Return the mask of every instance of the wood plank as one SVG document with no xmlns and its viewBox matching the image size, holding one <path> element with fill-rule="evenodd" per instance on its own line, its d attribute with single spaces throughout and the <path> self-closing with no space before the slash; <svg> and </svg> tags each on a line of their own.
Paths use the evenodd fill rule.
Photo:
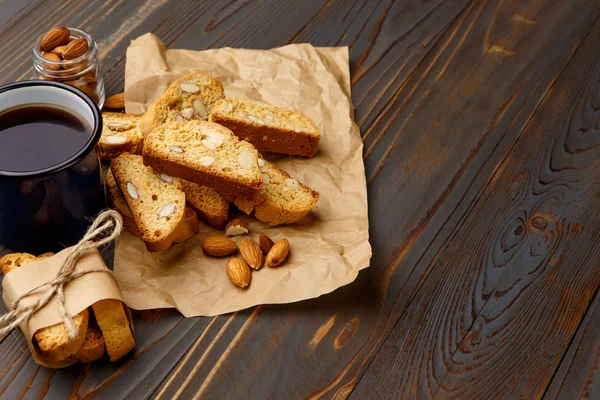
<svg viewBox="0 0 600 400">
<path fill-rule="evenodd" d="M 372 268 L 362 271 L 355 283 L 323 298 L 283 307 L 263 307 L 252 328 L 246 331 L 227 331 L 221 340 L 232 344 L 219 355 L 213 351 L 204 359 L 202 368 L 194 370 L 190 364 L 180 372 L 175 371 L 156 394 L 166 399 L 187 384 L 184 392 L 223 398 L 235 397 L 238 389 L 227 384 L 233 375 L 247 396 L 275 397 L 346 396 L 352 389 L 429 271 L 431 263 L 465 213 L 469 210 L 497 166 L 518 138 L 539 103 L 598 15 L 598 6 L 589 2 L 571 3 L 559 13 L 548 13 L 514 2 L 474 2 L 443 36 L 394 97 L 395 101 L 376 119 L 371 130 L 394 144 L 393 151 L 386 155 L 384 168 L 380 171 L 367 157 L 367 174 L 374 174 L 369 193 L 373 253 Z M 543 19 L 544 23 L 523 25 L 523 18 Z M 496 51 L 502 47 L 516 46 L 513 55 Z M 546 1 L 543 10 L 557 8 L 559 3 Z M 552 54 L 547 52 L 544 43 L 555 41 Z M 199 348 L 191 360 L 201 359 L 203 350 Z M 488 31 L 494 40 L 490 45 Z M 513 14 L 521 15 L 515 22 Z"/>
<path fill-rule="evenodd" d="M 545 399 L 592 399 L 600 397 L 600 378 L 598 372 L 598 365 L 600 358 L 600 323 L 600 291 L 598 291 L 566 353 L 544 396 Z"/>
<path fill-rule="evenodd" d="M 368 396 L 395 398 L 413 397 L 426 398 L 536 398 L 543 394 L 600 284 L 600 246 L 596 239 L 600 233 L 600 216 L 593 212 L 600 204 L 598 193 L 600 186 L 600 118 L 598 92 L 600 88 L 600 22 L 595 27 L 571 60 L 541 107 L 447 247 L 441 254 L 437 263 L 352 394 L 352 399 Z"/>
<path fill-rule="evenodd" d="M 215 343 L 205 358 L 202 365 L 211 367 L 202 372 L 208 374 L 213 373 L 212 377 L 222 379 L 227 377 L 227 373 L 223 376 L 224 371 L 229 371 L 231 362 L 230 357 L 235 356 L 239 347 L 228 348 L 227 344 L 237 337 L 237 345 L 246 347 L 244 349 L 255 348 L 247 343 L 265 343 L 265 332 L 276 332 L 267 336 L 271 341 L 266 341 L 266 345 L 270 345 L 274 348 L 269 350 L 269 354 L 280 348 L 288 349 L 298 343 L 297 352 L 288 353 L 293 361 L 301 360 L 302 362 L 292 366 L 293 370 L 285 373 L 292 375 L 288 378 L 291 385 L 299 385 L 304 383 L 306 388 L 325 387 L 331 383 L 332 392 L 340 388 L 340 394 L 345 394 L 352 387 L 351 374 L 355 374 L 361 370 L 355 366 L 364 359 L 368 361 L 369 357 L 364 357 L 365 353 L 376 350 L 379 337 L 386 337 L 382 332 L 382 328 L 393 304 L 389 299 L 394 297 L 397 293 L 386 299 L 382 293 L 384 289 L 376 283 L 376 279 L 381 276 L 385 276 L 385 266 L 390 267 L 390 263 L 394 262 L 399 242 L 395 242 L 396 248 L 384 256 L 378 256 L 374 271 L 368 271 L 360 277 L 358 283 L 337 293 L 327 296 L 327 300 L 317 300 L 295 305 L 283 307 L 266 307 L 261 309 L 250 319 L 250 314 L 244 314 L 238 315 L 236 320 L 226 327 L 219 339 L 219 343 Z M 596 9 L 590 8 L 588 13 L 583 12 L 580 20 L 566 17 L 562 22 L 571 21 L 574 26 L 559 29 L 555 36 L 564 35 L 568 39 L 557 47 L 555 54 L 542 61 L 541 66 L 534 68 L 534 72 L 542 75 L 539 86 L 528 88 L 524 91 L 518 93 L 525 93 L 519 99 L 526 104 L 522 115 L 523 121 L 527 121 L 528 110 L 536 105 L 556 73 L 562 66 L 572 48 L 577 44 L 586 28 L 585 22 L 591 19 Z M 164 358 L 156 356 L 150 357 L 146 353 L 133 361 L 126 371 L 118 375 L 118 384 L 124 389 L 122 393 L 129 393 L 133 386 L 139 383 L 139 375 L 128 375 L 133 364 L 142 364 L 149 363 L 153 379 L 148 379 L 141 382 L 144 387 L 138 388 L 141 394 L 143 390 L 151 390 L 161 376 L 173 366 L 170 362 L 180 357 L 180 353 L 168 355 L 168 341 L 175 350 L 188 346 L 193 346 L 196 339 L 205 328 L 207 323 L 202 324 L 203 319 L 196 324 L 177 334 L 183 337 L 177 346 L 174 339 L 171 344 L 171 338 L 165 339 L 161 342 L 165 347 L 161 350 Z M 238 29 L 242 29 L 253 21 L 257 22 L 257 18 L 250 12 L 248 7 L 254 9 L 255 3 L 234 3 L 230 7 L 237 7 L 241 5 L 240 11 L 229 16 L 226 10 L 220 15 L 225 15 L 225 21 L 220 24 L 221 31 L 225 32 L 230 23 Z M 458 185 L 457 196 L 450 198 L 457 202 L 468 192 L 467 200 L 472 199 L 477 194 L 478 190 L 491 168 L 485 164 L 483 169 L 473 179 L 473 172 L 465 181 L 464 186 Z M 340 367 L 319 380 L 314 381 L 312 376 L 304 377 L 301 383 L 294 379 L 300 380 L 301 373 L 305 373 L 306 367 L 316 369 L 320 366 L 318 354 L 326 349 L 323 358 L 327 358 L 327 364 Z M 261 29 L 251 29 L 252 35 L 265 37 L 264 43 L 270 43 L 274 37 L 279 37 L 282 45 L 295 38 L 285 36 L 279 31 L 269 33 Z M 393 110 L 397 109 L 401 103 L 397 100 L 411 91 L 401 90 L 395 92 L 392 88 L 394 96 L 382 116 L 394 117 Z M 374 124 L 375 128 L 372 132 L 376 132 L 382 128 L 385 134 L 393 136 L 401 125 L 400 118 L 396 118 L 387 128 L 383 123 Z M 82 395 L 88 390 L 101 387 L 109 392 L 117 386 L 117 381 L 109 381 L 108 377 L 105 384 L 98 382 L 93 385 L 82 385 L 83 389 L 76 392 Z M 437 57 L 441 57 L 442 61 L 447 61 L 450 57 L 441 53 L 442 47 L 438 47 L 427 60 L 427 64 L 421 65 L 416 60 L 413 65 L 420 66 L 419 72 L 423 73 L 427 71 L 423 66 L 435 61 Z M 259 367 L 264 366 L 269 372 L 261 379 L 276 378 L 281 378 L 276 369 L 267 369 L 268 362 L 259 357 L 257 362 Z M 65 382 L 69 382 L 76 379 L 80 375 L 74 376 L 60 377 L 52 382 L 51 388 L 59 387 Z M 378 36 L 378 40 L 390 41 L 388 43 L 395 43 L 403 41 L 403 37 L 393 38 L 394 32 L 388 31 L 386 35 Z M 490 149 L 496 147 L 502 149 L 509 146 L 514 136 L 510 136 L 504 141 L 497 142 L 490 141 Z M 371 199 L 372 209 L 384 205 L 391 200 L 388 193 L 387 198 L 379 200 Z M 180 374 L 187 374 L 192 377 L 192 363 L 183 363 Z M 273 365 L 288 365 L 290 360 L 280 360 L 283 352 L 279 351 Z M 188 20 L 184 21 L 174 20 L 168 25 L 175 29 L 179 24 L 183 25 L 190 24 Z M 380 213 L 376 219 L 372 218 L 377 224 L 381 224 L 387 229 L 386 218 L 382 218 Z M 81 371 L 81 379 L 97 374 L 94 370 Z M 355 53 L 351 50 L 353 65 L 357 65 L 357 60 L 364 55 Z M 209 348 L 207 342 L 200 341 L 197 347 L 198 351 Z M 405 280 L 401 277 L 394 280 L 392 287 L 399 287 Z M 332 26 L 325 24 L 320 26 L 321 32 L 331 32 Z M 446 34 L 443 43 L 447 44 L 458 43 Z M 476 160 L 472 167 L 474 171 L 478 171 L 483 162 Z M 374 89 L 369 94 L 375 98 L 379 97 L 385 100 L 385 95 L 379 95 Z M 358 312 L 365 315 L 374 314 L 376 318 L 365 317 L 357 319 Z M 388 240 L 391 246 L 401 233 L 399 232 Z M 109 77 L 119 75 L 117 71 L 109 68 Z M 451 205 L 450 210 L 443 210 L 445 217 L 455 211 Z M 394 205 L 390 208 L 392 212 L 401 208 L 403 204 Z M 515 68 L 523 68 L 527 63 L 521 60 Z M 556 21 L 559 17 L 554 17 L 551 25 L 554 30 L 557 25 Z M 303 359 L 305 350 L 311 358 L 309 362 Z M 205 386 L 207 393 L 212 391 L 212 384 Z M 291 29 L 295 27 L 301 36 L 303 31 L 296 24 Z M 433 233 L 444 232 L 438 225 Z M 192 352 L 188 354 L 191 359 L 200 353 Z M 357 291 L 365 290 L 366 295 L 358 296 Z M 340 354 L 337 358 L 332 358 L 330 354 L 336 352 Z M 251 360 L 254 355 L 248 354 L 244 361 Z M 196 37 L 186 37 L 185 41 L 197 40 Z M 498 132 L 491 136 L 496 139 L 502 135 Z M 368 39 L 368 32 L 363 32 L 361 37 Z M 373 172 L 373 165 L 367 164 L 369 172 Z M 185 42 L 176 47 L 189 47 Z M 380 242 L 378 246 L 380 250 L 386 250 Z M 394 183 L 395 179 L 387 180 L 387 184 Z M 338 29 L 343 30 L 345 26 L 333 26 Z M 415 48 L 423 42 L 416 40 Z M 385 82 L 381 82 L 381 87 L 390 90 L 385 86 Z M 382 311 L 383 306 L 379 303 L 386 303 L 386 309 Z M 444 13 L 437 14 L 430 14 L 437 18 Z M 193 24 L 197 28 L 202 28 L 202 24 Z M 259 374 L 264 371 L 259 368 L 255 373 Z M 37 386 L 42 386 L 45 381 L 41 380 Z M 425 192 L 421 191 L 419 195 L 422 199 Z M 375 187 L 383 188 L 377 183 L 373 183 Z M 394 6 L 398 4 L 404 4 L 404 2 L 394 2 Z M 235 35 L 243 36 L 243 30 Z M 449 34 L 456 34 L 456 30 L 451 30 Z M 125 47 L 127 43 L 124 39 L 121 43 Z M 367 351 L 358 357 L 362 349 Z M 390 54 L 391 52 L 384 49 L 383 53 Z M 356 32 L 361 30 L 356 28 L 350 28 Z M 533 50 L 539 52 L 540 45 Z M 513 89 L 519 85 L 511 83 Z M 167 362 L 163 365 L 159 364 L 162 360 Z M 507 121 L 504 126 L 505 128 L 510 125 Z M 250 325 L 245 325 L 245 321 L 250 321 Z M 233 36 L 230 40 L 234 41 L 237 36 Z M 235 45 L 235 42 L 222 42 Z M 489 148 L 486 154 L 493 153 Z M 414 257 L 419 258 L 423 251 Z M 235 25 L 237 19 L 243 20 Z M 476 33 L 480 34 L 483 30 L 479 29 Z M 534 73 L 523 78 L 524 81 Z M 497 158 L 503 153 L 499 150 Z M 373 14 L 373 18 L 377 19 L 378 15 Z M 343 42 L 343 33 L 339 37 Z M 425 57 L 428 53 L 423 53 L 421 57 Z M 414 88 L 414 82 L 408 88 Z M 116 84 L 110 88 L 116 90 Z M 131 382 L 127 382 L 129 378 L 134 378 Z M 331 348 L 324 349 L 324 346 L 331 346 Z M 202 384 L 205 377 L 200 377 Z M 143 334 L 151 334 L 149 327 L 148 332 Z M 118 82 L 117 78 L 110 82 Z M 365 335 L 365 327 L 369 329 Z M 372 331 L 373 337 L 368 338 Z M 585 8 L 579 3 L 579 8 Z M 383 100 L 383 106 L 388 102 Z M 372 121 L 382 121 L 375 118 Z M 212 326 L 207 335 L 213 330 Z M 364 22 L 357 18 L 357 22 Z M 390 69 L 383 66 L 383 70 Z M 430 236 L 425 240 L 432 240 Z M 238 336 L 239 331 L 244 334 Z M 111 393 L 118 393 L 114 389 Z M 375 325 L 374 330 L 370 325 Z M 573 8 L 567 8 L 567 12 Z M 393 322 L 393 314 L 390 318 Z M 262 366 L 259 362 L 265 362 Z M 172 321 L 165 324 L 175 323 Z M 513 116 L 515 111 L 511 110 Z M 346 307 L 350 309 L 347 313 Z M 332 37 L 336 36 L 332 32 Z M 367 110 L 364 115 L 368 115 Z M 517 122 L 521 122 L 517 117 Z M 421 251 L 425 247 L 420 247 Z M 457 214 L 461 215 L 460 210 Z M 305 34 L 310 31 L 306 30 Z M 365 88 L 369 85 L 365 84 Z M 348 386 L 344 387 L 348 382 Z"/>
<path fill-rule="evenodd" d="M 20 1 L 16 1 L 0 2 L 0 33 L 4 31 L 10 27 L 16 21 L 22 18 L 30 12 L 41 3 L 41 0 L 22 0 Z"/>
</svg>

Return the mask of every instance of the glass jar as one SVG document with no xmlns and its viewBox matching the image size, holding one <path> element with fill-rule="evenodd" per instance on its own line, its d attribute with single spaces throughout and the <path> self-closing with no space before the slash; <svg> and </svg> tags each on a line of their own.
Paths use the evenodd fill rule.
<svg viewBox="0 0 600 400">
<path fill-rule="evenodd" d="M 98 51 L 97 44 L 87 32 L 76 28 L 69 27 L 70 35 L 70 40 L 81 38 L 85 38 L 88 43 L 88 49 L 84 54 L 74 59 L 68 60 L 55 61 L 44 58 L 44 52 L 40 51 L 40 44 L 44 35 L 40 35 L 36 40 L 33 47 L 33 64 L 35 71 L 35 78 L 65 83 L 81 90 L 93 99 L 100 109 L 103 105 L 105 100 L 105 92 L 101 68 L 101 63 L 98 57 Z"/>
</svg>

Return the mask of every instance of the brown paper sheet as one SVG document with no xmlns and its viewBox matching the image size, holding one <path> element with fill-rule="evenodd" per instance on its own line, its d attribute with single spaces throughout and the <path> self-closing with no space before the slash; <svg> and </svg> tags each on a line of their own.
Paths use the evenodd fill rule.
<svg viewBox="0 0 600 400">
<path fill-rule="evenodd" d="M 71 247 L 65 249 L 51 257 L 21 267 L 7 274 L 2 281 L 4 302 L 9 310 L 13 310 L 14 300 L 37 285 L 53 280 L 72 249 Z M 100 300 L 109 299 L 124 300 L 118 286 L 110 274 L 99 272 L 86 274 L 68 283 L 64 288 L 65 300 L 65 307 L 70 315 L 75 315 Z M 45 359 L 37 347 L 33 345 L 33 336 L 36 331 L 44 327 L 50 326 L 62 321 L 58 308 L 57 299 L 53 298 L 26 322 L 22 323 L 19 327 L 27 341 L 35 361 L 41 365 L 53 368 L 62 368 L 74 364 L 78 360 L 70 359 L 59 362 L 52 362 Z M 80 259 L 75 268 L 75 272 L 98 268 L 107 268 L 100 254 L 95 248 L 87 251 Z M 24 307 L 33 303 L 44 294 L 49 286 L 44 286 L 22 300 L 19 304 Z"/>
<path fill-rule="evenodd" d="M 350 91 L 348 48 L 315 48 L 308 44 L 291 45 L 271 50 L 253 50 L 225 48 L 205 51 L 167 50 L 153 34 L 147 34 L 133 41 L 128 49 L 125 77 L 126 109 L 128 113 L 141 113 L 177 78 L 196 70 L 205 71 L 223 83 L 227 97 L 260 100 L 299 111 L 311 118 L 320 128 L 322 136 L 319 152 L 313 159 L 272 155 L 269 159 L 298 179 L 320 193 L 320 200 L 310 214 L 300 223 L 289 226 L 271 227 L 241 213 L 243 219 L 249 223 L 252 239 L 258 240 L 258 233 L 265 233 L 275 241 L 284 237 L 290 239 L 291 254 L 285 265 L 275 269 L 264 267 L 253 274 L 251 286 L 245 290 L 234 287 L 225 274 L 226 259 L 206 257 L 203 253 L 200 244 L 204 236 L 224 234 L 203 224 L 199 235 L 160 254 L 147 253 L 141 240 L 128 233 L 123 234 L 117 242 L 115 254 L 115 275 L 127 304 L 134 309 L 175 307 L 186 316 L 211 316 L 268 303 L 287 303 L 317 297 L 352 282 L 360 270 L 368 266 L 371 255 L 368 233 L 367 196 L 360 132 L 354 122 Z M 247 237 L 236 237 L 237 242 Z"/>
</svg>

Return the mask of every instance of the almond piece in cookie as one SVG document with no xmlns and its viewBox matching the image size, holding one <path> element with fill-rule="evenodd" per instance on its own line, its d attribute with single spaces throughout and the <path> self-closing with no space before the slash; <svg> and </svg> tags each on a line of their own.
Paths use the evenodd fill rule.
<svg viewBox="0 0 600 400">
<path fill-rule="evenodd" d="M 248 226 L 245 222 L 241 220 L 236 218 L 236 219 L 231 220 L 227 225 L 225 229 L 225 234 L 228 236 L 234 236 L 246 234 L 249 232 L 248 227 Z"/>
</svg>

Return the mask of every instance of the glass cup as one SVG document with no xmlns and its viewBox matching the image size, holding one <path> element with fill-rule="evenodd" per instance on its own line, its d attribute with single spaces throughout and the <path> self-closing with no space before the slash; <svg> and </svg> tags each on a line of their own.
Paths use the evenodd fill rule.
<svg viewBox="0 0 600 400">
<path fill-rule="evenodd" d="M 29 172 L 17 172 L 0 170 L 0 243 L 15 251 L 27 252 L 36 255 L 46 252 L 56 252 L 79 241 L 94 218 L 105 206 L 105 199 L 100 160 L 96 148 L 102 132 L 102 118 L 99 108 L 88 96 L 68 85 L 56 82 L 31 80 L 0 86 L 0 113 L 11 108 L 27 105 L 43 105 L 56 106 L 76 112 L 90 125 L 92 134 L 83 148 L 57 164 L 40 170 Z"/>
<path fill-rule="evenodd" d="M 43 52 L 40 51 L 40 43 L 44 35 L 40 35 L 36 40 L 33 47 L 33 64 L 36 76 L 35 77 L 39 79 L 65 83 L 81 90 L 89 96 L 95 101 L 99 108 L 103 106 L 105 99 L 105 92 L 101 68 L 101 63 L 98 57 L 98 48 L 96 43 L 89 34 L 82 30 L 75 28 L 68 28 L 71 33 L 71 39 L 84 38 L 88 41 L 88 50 L 84 54 L 77 58 L 71 60 L 55 61 L 51 61 L 43 57 Z"/>
</svg>

